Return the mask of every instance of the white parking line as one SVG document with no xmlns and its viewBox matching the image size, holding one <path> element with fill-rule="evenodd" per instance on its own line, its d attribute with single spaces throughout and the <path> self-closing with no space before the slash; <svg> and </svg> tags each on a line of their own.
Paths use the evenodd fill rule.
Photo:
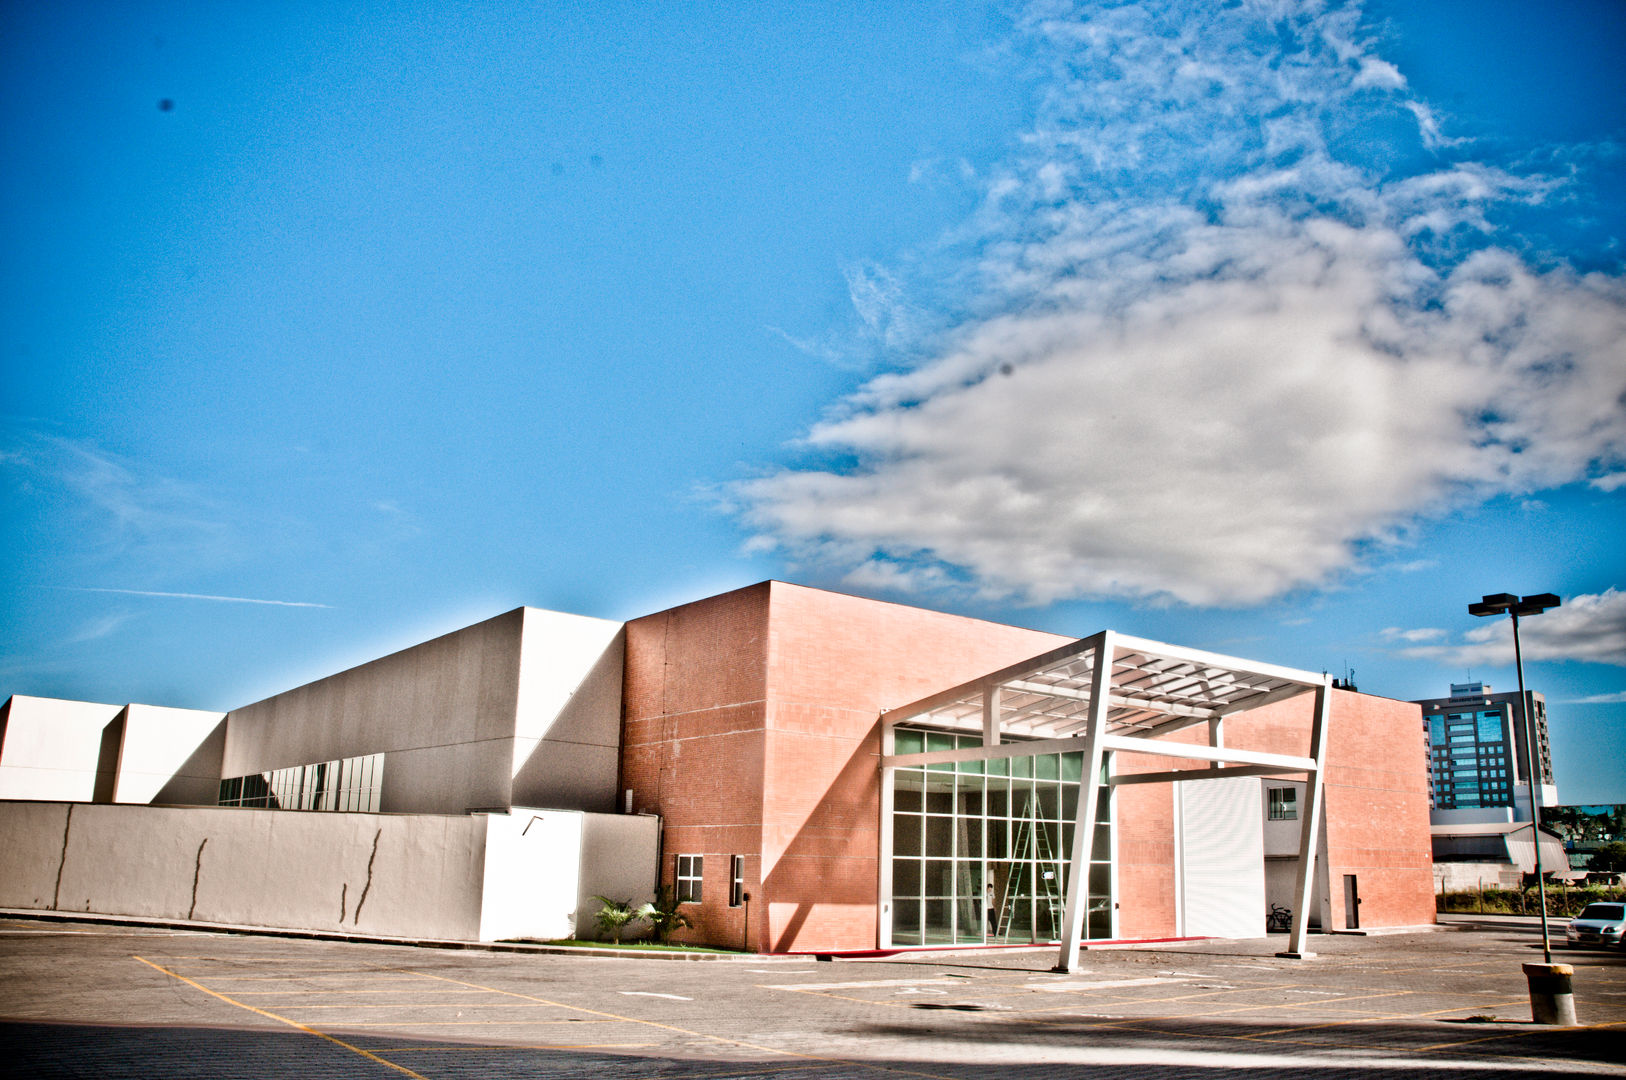
<svg viewBox="0 0 1626 1080">
<path fill-rule="evenodd" d="M 964 985 L 956 980 L 944 979 L 894 979 L 890 980 L 861 981 L 815 984 L 789 984 L 771 985 L 764 987 L 769 989 L 797 991 L 802 990 L 820 991 L 827 990 L 846 990 L 870 988 L 910 987 L 942 985 Z"/>
<path fill-rule="evenodd" d="M 620 994 L 627 996 L 647 996 L 651 997 L 682 1001 L 692 1001 L 692 998 L 671 994 L 655 992 L 633 991 L 619 991 Z"/>
<path fill-rule="evenodd" d="M 1145 977 L 1134 979 L 1114 979 L 1087 981 L 1049 982 L 1032 982 L 1024 984 L 1026 989 L 1045 992 L 1066 992 L 1082 990 L 1107 989 L 1132 986 L 1184 982 L 1188 980 L 1178 978 L 1156 977 Z"/>
</svg>

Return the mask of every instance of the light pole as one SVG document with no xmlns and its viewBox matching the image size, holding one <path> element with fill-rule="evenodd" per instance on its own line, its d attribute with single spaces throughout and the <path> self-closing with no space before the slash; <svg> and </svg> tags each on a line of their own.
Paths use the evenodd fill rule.
<svg viewBox="0 0 1626 1080">
<path fill-rule="evenodd" d="M 1533 710 L 1525 689 L 1519 631 L 1520 615 L 1530 616 L 1561 605 L 1560 597 L 1549 593 L 1520 597 L 1506 593 L 1482 596 L 1482 601 L 1468 605 L 1469 613 L 1476 616 L 1491 616 L 1505 612 L 1511 616 L 1519 695 L 1525 730 L 1526 770 L 1529 792 L 1536 874 L 1541 911 L 1541 930 L 1545 964 L 1551 964 L 1551 956 L 1544 877 L 1541 859 L 1536 738 Z"/>
</svg>

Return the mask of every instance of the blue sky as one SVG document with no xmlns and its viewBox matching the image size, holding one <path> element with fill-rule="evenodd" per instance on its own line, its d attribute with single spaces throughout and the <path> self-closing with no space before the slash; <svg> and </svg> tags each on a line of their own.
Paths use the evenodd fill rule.
<svg viewBox="0 0 1626 1080">
<path fill-rule="evenodd" d="M 1465 614 L 1482 592 L 1559 592 L 1565 606 L 1524 624 L 1529 684 L 1548 695 L 1560 792 L 1568 802 L 1626 802 L 1626 71 L 1626 17 L 1618 3 L 1136 4 L 639 5 L 159 4 L 10 5 L 0 35 L 6 166 L 0 173 L 0 564 L 0 692 L 226 709 L 523 603 L 623 619 L 771 576 L 1083 636 L 1103 627 L 1319 670 L 1352 670 L 1362 690 L 1403 699 L 1437 696 L 1470 675 L 1512 689 L 1506 628 Z"/>
</svg>

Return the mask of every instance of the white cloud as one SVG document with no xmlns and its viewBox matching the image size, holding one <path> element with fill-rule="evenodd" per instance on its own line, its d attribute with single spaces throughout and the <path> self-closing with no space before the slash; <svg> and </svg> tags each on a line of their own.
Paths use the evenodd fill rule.
<svg viewBox="0 0 1626 1080">
<path fill-rule="evenodd" d="M 83 643 L 100 639 L 109 636 L 131 619 L 132 613 L 127 611 L 110 613 L 87 622 L 78 632 L 68 639 L 70 643 Z"/>
<path fill-rule="evenodd" d="M 1381 630 L 1380 635 L 1385 641 L 1402 641 L 1412 643 L 1438 640 L 1447 636 L 1447 631 L 1440 628 L 1428 628 L 1406 629 L 1391 627 Z"/>
<path fill-rule="evenodd" d="M 1339 159 L 1327 117 L 1413 119 L 1416 148 L 1440 142 L 1404 94 L 1404 80 L 1358 41 L 1356 8 L 1278 3 L 1271 24 L 1258 6 L 1130 5 L 1076 16 L 1038 8 L 1023 24 L 1051 78 L 1040 116 L 1018 156 L 993 172 L 977 215 L 948 245 L 959 260 L 943 272 L 963 296 L 954 333 L 932 337 L 899 278 L 872 266 L 848 275 L 856 310 L 880 339 L 925 360 L 868 381 L 811 430 L 800 445 L 814 461 L 739 484 L 734 493 L 760 545 L 847 569 L 851 580 L 933 589 L 947 580 L 1037 604 L 1084 594 L 1154 598 L 1208 605 L 1250 604 L 1333 580 L 1391 542 L 1416 518 L 1499 493 L 1525 493 L 1591 477 L 1609 487 L 1626 457 L 1626 286 L 1619 279 L 1532 265 L 1497 244 L 1489 208 L 1546 199 L 1553 185 L 1466 161 L 1386 181 L 1366 162 Z"/>
<path fill-rule="evenodd" d="M 112 594 L 152 598 L 164 598 L 302 608 L 329 608 L 326 604 L 311 602 L 253 598 L 235 596 L 102 587 L 84 587 L 60 586 L 66 591 Z"/>
<path fill-rule="evenodd" d="M 1581 661 L 1626 666 L 1626 594 L 1613 587 L 1600 594 L 1585 594 L 1566 599 L 1560 607 L 1520 620 L 1520 645 L 1525 661 Z M 1458 644 L 1422 646 L 1402 650 L 1402 655 L 1457 666 L 1511 664 L 1514 659 L 1511 617 L 1489 617 L 1464 635 Z"/>
<path fill-rule="evenodd" d="M 1617 691 L 1617 692 L 1592 695 L 1580 698 L 1566 700 L 1563 704 L 1579 705 L 1598 704 L 1613 704 L 1626 703 L 1626 691 Z"/>
<path fill-rule="evenodd" d="M 238 541 L 225 510 L 193 486 L 161 474 L 83 440 L 72 440 L 25 430 L 15 434 L 16 448 L 1 462 L 18 490 L 41 502 L 63 502 L 91 525 L 85 531 L 98 555 L 159 555 L 196 564 L 230 558 Z"/>
</svg>

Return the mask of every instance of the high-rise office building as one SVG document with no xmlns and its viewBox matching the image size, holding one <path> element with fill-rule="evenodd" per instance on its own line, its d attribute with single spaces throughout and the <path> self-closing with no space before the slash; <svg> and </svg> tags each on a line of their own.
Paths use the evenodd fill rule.
<svg viewBox="0 0 1626 1080">
<path fill-rule="evenodd" d="M 1481 682 L 1452 684 L 1449 698 L 1420 700 L 1429 758 L 1432 817 L 1436 824 L 1530 820 L 1525 712 L 1518 692 L 1497 693 Z M 1557 805 L 1543 696 L 1535 691 L 1527 692 L 1533 714 L 1539 803 L 1542 807 Z"/>
</svg>

